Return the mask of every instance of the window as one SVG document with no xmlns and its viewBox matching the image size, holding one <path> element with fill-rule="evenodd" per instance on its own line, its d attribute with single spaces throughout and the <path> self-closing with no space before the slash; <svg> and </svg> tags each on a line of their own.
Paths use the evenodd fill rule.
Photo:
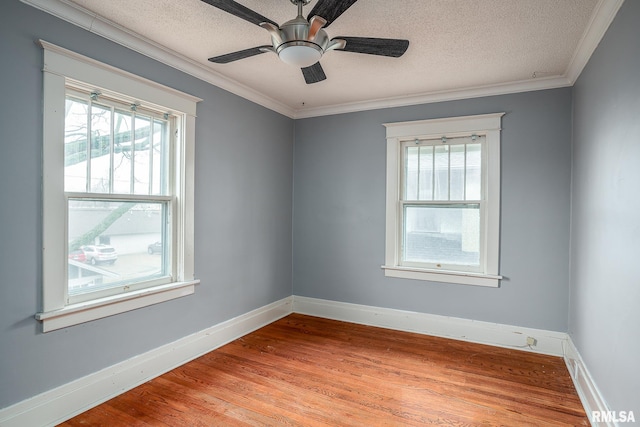
<svg viewBox="0 0 640 427">
<path fill-rule="evenodd" d="M 499 240 L 500 124 L 502 113 L 496 114 L 385 124 L 387 131 L 387 207 L 385 276 L 404 278 L 497 287 L 501 278 L 498 274 Z"/>
<path fill-rule="evenodd" d="M 195 110 L 198 99 L 41 41 L 44 50 L 43 227 L 43 310 L 35 316 L 42 321 L 45 332 L 184 296 L 194 292 L 193 255 L 193 157 Z"/>
</svg>

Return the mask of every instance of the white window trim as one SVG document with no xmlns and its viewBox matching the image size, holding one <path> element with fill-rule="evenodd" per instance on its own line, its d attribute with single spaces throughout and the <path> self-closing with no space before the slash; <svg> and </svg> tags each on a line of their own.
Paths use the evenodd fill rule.
<svg viewBox="0 0 640 427">
<path fill-rule="evenodd" d="M 42 311 L 36 314 L 36 319 L 43 321 L 43 332 L 54 330 L 136 309 L 194 293 L 195 287 L 199 282 L 194 276 L 194 161 L 196 105 L 201 99 L 181 92 L 78 54 L 40 39 L 39 44 L 44 48 L 43 139 L 43 296 Z M 181 152 L 176 153 L 183 166 L 177 179 L 182 197 L 177 210 L 177 269 L 175 282 L 127 293 L 75 304 L 66 304 L 66 275 L 67 261 L 64 247 L 60 243 L 66 241 L 66 210 L 64 196 L 64 152 L 63 148 L 64 126 L 64 104 L 67 79 L 80 82 L 152 104 L 170 109 L 181 117 L 181 128 L 184 140 Z"/>
<path fill-rule="evenodd" d="M 493 287 L 498 287 L 501 277 L 498 273 L 499 265 L 500 190 L 500 142 L 501 118 L 506 113 L 493 113 L 491 114 L 404 122 L 386 123 L 387 153 L 385 263 L 382 267 L 386 276 L 400 278 Z M 483 226 L 486 234 L 484 251 L 485 255 L 481 273 L 456 271 L 449 271 L 401 266 L 399 248 L 401 236 L 400 225 L 401 221 L 399 207 L 401 184 L 401 150 L 402 142 L 415 139 L 430 139 L 444 137 L 467 136 L 471 134 L 485 135 L 487 148 L 486 180 L 487 178 L 486 193 L 487 213 Z"/>
</svg>

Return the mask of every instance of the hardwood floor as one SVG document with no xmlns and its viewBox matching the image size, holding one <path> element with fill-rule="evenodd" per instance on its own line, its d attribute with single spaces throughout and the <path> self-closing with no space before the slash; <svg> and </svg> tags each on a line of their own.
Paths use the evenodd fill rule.
<svg viewBox="0 0 640 427">
<path fill-rule="evenodd" d="M 251 425 L 316 426 L 395 426 L 436 425 L 461 426 L 573 426 L 589 424 L 565 365 L 561 358 L 329 320 L 296 314 L 292 314 L 117 397 L 66 422 L 62 426 L 228 426 Z"/>
</svg>

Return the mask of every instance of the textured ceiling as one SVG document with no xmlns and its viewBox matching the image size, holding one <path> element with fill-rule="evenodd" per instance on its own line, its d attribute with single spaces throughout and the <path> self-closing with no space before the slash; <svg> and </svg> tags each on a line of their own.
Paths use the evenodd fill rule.
<svg viewBox="0 0 640 427">
<path fill-rule="evenodd" d="M 269 43 L 269 34 L 259 27 L 197 0 L 71 0 L 75 4 L 184 56 L 214 72 L 257 92 L 295 111 L 341 105 L 475 88 L 565 75 L 592 20 L 600 0 L 359 0 L 326 29 L 330 36 L 360 36 L 409 39 L 410 47 L 400 59 L 335 51 L 325 54 L 321 61 L 328 80 L 311 85 L 306 85 L 299 69 L 280 62 L 276 55 L 268 53 L 227 64 L 212 64 L 206 58 Z M 237 0 L 242 4 L 280 24 L 296 16 L 296 7 L 288 0 Z M 317 1 L 313 0 L 305 9 L 305 16 Z"/>
</svg>

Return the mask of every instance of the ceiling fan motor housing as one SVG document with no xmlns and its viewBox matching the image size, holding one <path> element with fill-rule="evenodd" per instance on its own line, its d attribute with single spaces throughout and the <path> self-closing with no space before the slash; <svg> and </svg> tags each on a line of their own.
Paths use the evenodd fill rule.
<svg viewBox="0 0 640 427">
<path fill-rule="evenodd" d="M 326 22 L 323 18 L 314 16 L 310 22 L 300 15 L 295 18 L 283 24 L 279 28 L 269 23 L 261 23 L 260 26 L 270 32 L 274 52 L 278 55 L 283 62 L 303 68 L 314 64 L 319 61 L 324 52 L 337 48 L 343 47 L 345 43 L 341 40 L 330 40 L 326 32 L 321 28 Z"/>
<path fill-rule="evenodd" d="M 282 43 L 277 46 L 274 44 L 275 51 L 285 63 L 293 63 L 298 58 L 303 57 L 308 60 L 302 66 L 308 66 L 313 64 L 319 60 L 330 42 L 327 34 L 323 29 L 319 29 L 314 36 L 309 34 L 310 26 L 308 21 L 302 17 L 297 17 L 283 24 L 280 29 Z"/>
</svg>

